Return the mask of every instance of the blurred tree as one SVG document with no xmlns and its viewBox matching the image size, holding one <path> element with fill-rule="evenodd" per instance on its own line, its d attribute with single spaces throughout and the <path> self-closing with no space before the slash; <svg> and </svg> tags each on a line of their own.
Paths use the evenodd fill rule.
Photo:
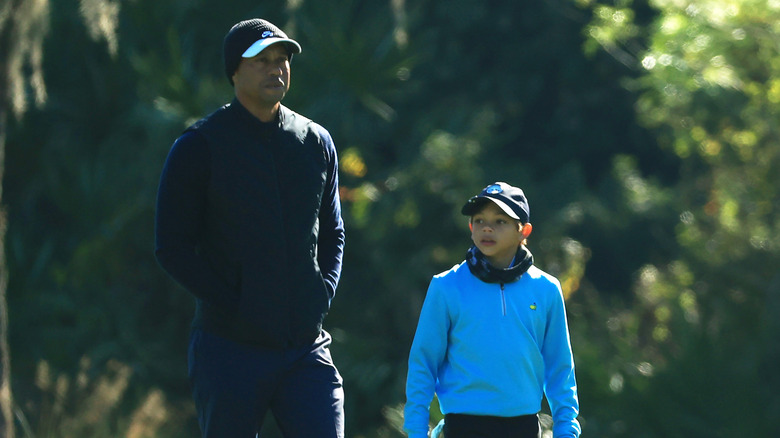
<svg viewBox="0 0 780 438">
<path fill-rule="evenodd" d="M 613 436 L 691 436 L 770 435 L 772 420 L 780 415 L 779 382 L 767 365 L 777 360 L 778 325 L 773 323 L 780 292 L 780 247 L 778 213 L 780 206 L 780 130 L 777 123 L 780 104 L 778 81 L 780 54 L 776 40 L 780 10 L 774 2 L 717 0 L 706 2 L 650 2 L 658 17 L 647 23 L 636 22 L 634 2 L 593 3 L 594 20 L 588 28 L 590 50 L 600 47 L 627 60 L 642 73 L 625 85 L 637 91 L 636 111 L 641 123 L 653 132 L 661 148 L 679 157 L 681 171 L 668 204 L 679 218 L 658 241 L 675 238 L 680 252 L 668 261 L 649 262 L 639 270 L 634 288 L 637 308 L 630 317 L 613 320 L 613 331 L 639 339 L 638 367 L 626 376 L 626 393 L 617 412 Z M 638 201 L 660 188 L 637 175 L 625 180 L 627 193 Z M 622 381 L 625 372 L 616 372 L 612 378 Z"/>
<path fill-rule="evenodd" d="M 36 105 L 40 106 L 45 102 L 46 96 L 42 70 L 43 42 L 48 30 L 48 0 L 7 0 L 0 5 L 0 438 L 15 438 L 15 425 L 13 419 L 14 402 L 11 387 L 11 367 L 8 337 L 8 319 L 7 298 L 8 276 L 5 245 L 7 226 L 7 215 L 2 196 L 5 164 L 5 152 L 8 118 L 12 115 L 19 118 L 26 112 L 31 95 Z"/>
<path fill-rule="evenodd" d="M 40 59 L 49 91 L 47 104 L 12 123 L 7 179 L 10 213 L 8 254 L 12 273 L 9 301 L 14 310 L 11 322 L 11 343 L 17 364 L 13 377 L 19 419 L 27 428 L 25 433 L 72 432 L 77 436 L 105 436 L 123 429 L 129 413 L 156 393 L 155 384 L 174 393 L 187 393 L 180 350 L 173 349 L 170 337 L 186 337 L 189 302 L 185 296 L 157 293 L 168 285 L 151 256 L 154 195 L 158 174 L 169 141 L 181 128 L 182 122 L 154 109 L 155 101 L 138 101 L 136 76 L 132 74 L 133 48 L 121 45 L 149 30 L 141 25 L 120 42 L 120 10 L 118 2 L 88 0 L 53 2 L 50 16 L 53 33 L 69 37 L 45 39 L 45 59 Z M 101 381 L 113 379 L 112 369 L 119 369 L 125 389 L 116 394 L 102 395 Z M 79 407 L 102 404 L 100 419 L 86 418 Z M 188 412 L 178 397 L 166 400 L 163 410 Z M 54 384 L 39 376 L 43 364 L 51 368 Z M 169 419 L 169 428 L 181 428 L 187 417 Z M 52 398 L 60 411 L 48 409 Z M 41 39 L 46 35 L 33 28 Z M 161 25 L 160 33 L 170 29 Z"/>
</svg>

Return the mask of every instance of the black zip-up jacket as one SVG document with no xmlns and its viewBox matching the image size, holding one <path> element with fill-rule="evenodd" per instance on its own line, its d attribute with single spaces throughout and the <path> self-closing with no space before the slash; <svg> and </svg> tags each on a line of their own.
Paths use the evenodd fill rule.
<svg viewBox="0 0 780 438">
<path fill-rule="evenodd" d="M 275 122 L 263 123 L 252 115 L 236 99 L 188 128 L 171 148 L 162 173 L 158 192 L 155 229 L 157 260 L 166 272 L 196 297 L 196 313 L 192 325 L 239 342 L 278 349 L 305 345 L 314 341 L 319 334 L 340 277 L 344 240 L 344 231 L 338 190 L 337 155 L 331 136 L 318 124 L 282 106 Z"/>
</svg>

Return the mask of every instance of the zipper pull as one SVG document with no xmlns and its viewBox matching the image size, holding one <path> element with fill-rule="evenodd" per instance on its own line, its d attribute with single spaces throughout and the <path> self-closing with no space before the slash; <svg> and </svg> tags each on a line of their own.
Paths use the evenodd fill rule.
<svg viewBox="0 0 780 438">
<path fill-rule="evenodd" d="M 506 303 L 504 289 L 504 283 L 500 283 L 500 292 L 501 298 L 502 312 L 502 316 L 506 316 Z"/>
</svg>

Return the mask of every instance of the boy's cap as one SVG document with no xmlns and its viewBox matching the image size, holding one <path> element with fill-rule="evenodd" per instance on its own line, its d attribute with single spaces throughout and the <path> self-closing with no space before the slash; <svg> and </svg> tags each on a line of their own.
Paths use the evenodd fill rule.
<svg viewBox="0 0 780 438">
<path fill-rule="evenodd" d="M 283 31 L 273 24 L 263 19 L 256 18 L 239 22 L 232 27 L 225 37 L 223 43 L 223 49 L 225 65 L 225 71 L 232 85 L 232 78 L 242 58 L 252 58 L 269 46 L 276 43 L 284 43 L 290 55 L 301 53 L 301 47 L 299 43 L 288 37 Z"/>
<path fill-rule="evenodd" d="M 526 197 L 521 189 L 510 185 L 504 182 L 495 182 L 484 188 L 479 195 L 470 198 L 462 208 L 461 213 L 467 216 L 472 216 L 478 212 L 483 206 L 485 202 L 492 201 L 504 211 L 507 215 L 524 223 L 528 223 L 530 218 L 530 208 Z"/>
</svg>

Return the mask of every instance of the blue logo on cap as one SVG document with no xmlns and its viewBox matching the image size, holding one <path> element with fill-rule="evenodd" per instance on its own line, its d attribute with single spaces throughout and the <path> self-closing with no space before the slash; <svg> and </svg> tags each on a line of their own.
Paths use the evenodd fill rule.
<svg viewBox="0 0 780 438">
<path fill-rule="evenodd" d="M 502 193 L 503 191 L 502 187 L 498 184 L 494 184 L 486 188 L 486 193 L 489 194 L 495 194 Z"/>
<path fill-rule="evenodd" d="M 262 33 L 261 38 L 263 39 L 274 36 L 274 32 L 269 30 L 267 30 Z"/>
</svg>

